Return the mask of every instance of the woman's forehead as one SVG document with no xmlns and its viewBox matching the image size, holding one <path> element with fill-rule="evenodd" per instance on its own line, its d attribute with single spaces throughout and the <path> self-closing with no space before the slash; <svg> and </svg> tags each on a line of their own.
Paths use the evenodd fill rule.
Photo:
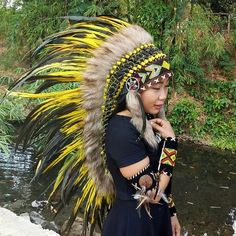
<svg viewBox="0 0 236 236">
<path fill-rule="evenodd" d="M 169 82 L 169 78 L 167 78 L 165 79 L 160 81 L 156 83 L 156 85 L 161 84 L 168 84 Z M 153 86 L 154 86 L 154 85 L 153 84 Z"/>
</svg>

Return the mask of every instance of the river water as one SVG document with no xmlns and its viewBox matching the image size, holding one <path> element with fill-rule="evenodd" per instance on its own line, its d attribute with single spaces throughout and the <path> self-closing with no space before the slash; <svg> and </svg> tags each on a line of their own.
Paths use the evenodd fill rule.
<svg viewBox="0 0 236 236">
<path fill-rule="evenodd" d="M 236 156 L 230 152 L 222 151 L 216 149 L 189 143 L 180 143 L 179 148 L 177 164 L 175 168 L 173 186 L 173 191 L 179 217 L 183 230 L 183 236 L 196 235 L 194 236 L 202 235 L 206 236 L 217 235 L 232 236 L 234 232 L 232 225 L 236 218 Z M 8 208 L 19 214 L 22 213 L 36 211 L 51 220 L 52 216 L 48 211 L 42 211 L 41 205 L 34 201 L 44 201 L 47 197 L 42 193 L 51 181 L 52 176 L 45 176 L 38 182 L 30 183 L 34 173 L 33 169 L 35 161 L 31 157 L 31 149 L 24 154 L 12 151 L 9 156 L 0 155 L 0 206 Z M 60 216 L 57 222 L 59 224 L 65 219 Z"/>
</svg>

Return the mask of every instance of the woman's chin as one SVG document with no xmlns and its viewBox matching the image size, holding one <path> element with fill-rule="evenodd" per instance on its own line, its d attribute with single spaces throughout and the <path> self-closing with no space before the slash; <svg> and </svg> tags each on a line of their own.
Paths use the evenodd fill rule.
<svg viewBox="0 0 236 236">
<path fill-rule="evenodd" d="M 157 115 L 160 111 L 162 109 L 153 108 L 155 109 L 151 109 L 147 112 L 146 113 L 153 115 Z"/>
</svg>

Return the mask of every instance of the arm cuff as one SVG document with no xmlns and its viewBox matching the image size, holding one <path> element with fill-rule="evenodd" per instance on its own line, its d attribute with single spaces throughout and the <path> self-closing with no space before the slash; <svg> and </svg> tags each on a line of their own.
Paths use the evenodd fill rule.
<svg viewBox="0 0 236 236">
<path fill-rule="evenodd" d="M 165 142 L 165 147 L 167 148 L 171 148 L 176 150 L 177 152 L 178 144 L 178 140 L 176 136 L 176 138 L 168 137 L 162 140 L 166 141 Z"/>
<path fill-rule="evenodd" d="M 177 212 L 175 206 L 170 208 L 169 209 L 169 210 L 171 217 L 177 215 Z"/>
<path fill-rule="evenodd" d="M 167 175 L 172 176 L 173 168 L 175 166 L 175 162 L 177 154 L 177 149 L 178 143 L 177 138 L 174 138 L 168 137 L 164 139 L 164 142 L 160 158 L 161 163 L 160 170 L 162 172 Z"/>
<path fill-rule="evenodd" d="M 171 216 L 175 216 L 177 213 L 175 205 L 173 198 L 173 196 L 171 193 L 168 197 L 168 205 L 169 211 Z"/>
</svg>

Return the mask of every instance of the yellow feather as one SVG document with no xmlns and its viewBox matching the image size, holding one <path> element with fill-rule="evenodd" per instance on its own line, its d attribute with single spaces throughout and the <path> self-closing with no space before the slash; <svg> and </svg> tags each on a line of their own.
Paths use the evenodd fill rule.
<svg viewBox="0 0 236 236">
<path fill-rule="evenodd" d="M 57 164 L 61 161 L 69 154 L 73 151 L 77 149 L 82 141 L 83 140 L 77 140 L 79 141 L 74 141 L 65 147 L 61 154 L 52 162 L 51 162 L 43 172 L 44 173 L 46 172 Z"/>
</svg>

